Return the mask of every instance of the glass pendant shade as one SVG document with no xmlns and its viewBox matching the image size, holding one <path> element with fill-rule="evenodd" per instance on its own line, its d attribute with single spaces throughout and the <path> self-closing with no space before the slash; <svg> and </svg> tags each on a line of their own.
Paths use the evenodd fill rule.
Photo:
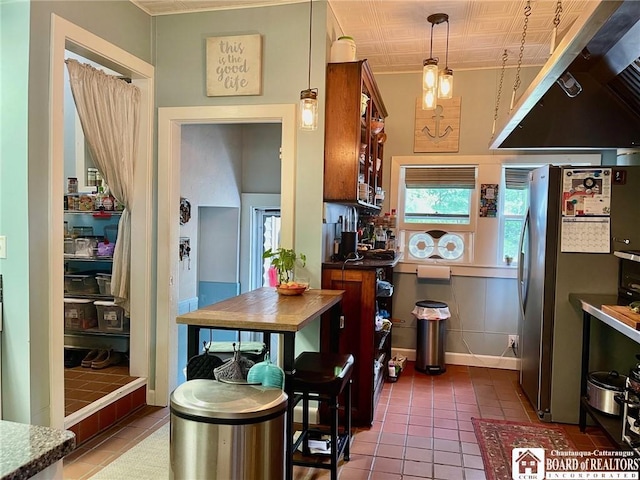
<svg viewBox="0 0 640 480">
<path fill-rule="evenodd" d="M 423 64 L 423 90 L 429 89 L 433 89 L 437 88 L 438 76 L 438 68 L 437 59 L 430 58 L 425 60 Z"/>
<path fill-rule="evenodd" d="M 422 96 L 422 110 L 434 110 L 437 105 L 437 88 L 431 88 L 423 89 Z"/>
<path fill-rule="evenodd" d="M 303 130 L 307 130 L 312 131 L 317 129 L 318 123 L 318 108 L 317 91 L 309 89 L 307 90 L 303 90 L 300 95 L 300 128 Z"/>
<path fill-rule="evenodd" d="M 440 73 L 439 77 L 438 98 L 443 99 L 451 99 L 453 92 L 453 70 L 446 68 Z"/>
</svg>

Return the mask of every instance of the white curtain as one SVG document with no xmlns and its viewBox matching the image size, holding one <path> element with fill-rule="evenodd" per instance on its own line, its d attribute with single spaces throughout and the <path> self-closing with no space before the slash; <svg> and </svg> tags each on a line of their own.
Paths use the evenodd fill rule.
<svg viewBox="0 0 640 480">
<path fill-rule="evenodd" d="M 71 89 L 86 140 L 89 146 L 91 154 L 111 193 L 125 207 L 119 222 L 117 241 L 115 246 L 111 286 L 111 291 L 116 303 L 124 308 L 128 315 L 129 311 L 131 236 L 131 217 L 130 213 L 133 191 L 133 178 L 139 126 L 140 91 L 137 87 L 85 64 L 81 64 L 73 59 L 66 59 L 70 79 Z"/>
</svg>

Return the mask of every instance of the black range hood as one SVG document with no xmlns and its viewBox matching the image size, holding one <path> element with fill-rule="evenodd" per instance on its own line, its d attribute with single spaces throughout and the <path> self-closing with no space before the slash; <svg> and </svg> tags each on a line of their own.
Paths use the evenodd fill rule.
<svg viewBox="0 0 640 480">
<path fill-rule="evenodd" d="M 615 149 L 640 147 L 640 0 L 607 1 L 587 4 L 587 9 L 566 34 L 554 53 L 522 96 L 499 133 L 492 139 L 491 148 L 522 149 Z"/>
</svg>

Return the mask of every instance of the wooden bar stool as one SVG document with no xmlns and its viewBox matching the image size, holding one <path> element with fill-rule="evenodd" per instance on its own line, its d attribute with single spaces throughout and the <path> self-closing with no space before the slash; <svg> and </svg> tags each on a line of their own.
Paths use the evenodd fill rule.
<svg viewBox="0 0 640 480">
<path fill-rule="evenodd" d="M 289 407 L 288 421 L 293 423 L 293 411 L 296 405 L 302 400 L 303 404 L 303 414 L 302 431 L 298 438 L 294 440 L 293 436 L 287 440 L 291 442 L 288 470 L 292 473 L 292 465 L 329 469 L 333 480 L 337 480 L 338 462 L 342 454 L 345 461 L 349 461 L 351 434 L 351 376 L 354 359 L 352 355 L 321 352 L 302 352 L 295 361 L 295 369 L 291 378 L 293 397 Z M 320 402 L 326 402 L 330 411 L 330 427 L 328 432 L 326 427 L 310 428 L 309 423 L 309 400 L 316 400 Z M 330 438 L 330 448 L 329 463 L 320 463 L 316 460 L 307 458 L 311 455 L 309 444 L 309 440 L 328 434 Z M 341 432 L 339 424 L 339 396 L 344 392 L 344 424 Z M 294 459 L 294 455 L 301 443 L 303 448 L 303 459 Z M 294 430 L 289 428 L 289 433 Z"/>
</svg>

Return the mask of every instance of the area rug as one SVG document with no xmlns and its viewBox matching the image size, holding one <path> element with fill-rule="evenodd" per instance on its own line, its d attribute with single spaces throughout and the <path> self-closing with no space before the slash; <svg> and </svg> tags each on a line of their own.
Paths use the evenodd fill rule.
<svg viewBox="0 0 640 480">
<path fill-rule="evenodd" d="M 500 420 L 471 418 L 485 467 L 486 480 L 512 480 L 512 448 L 543 448 L 548 452 L 552 450 L 565 451 L 575 451 L 576 447 L 568 435 L 562 427 L 552 425 L 528 423 L 522 423 Z"/>
<path fill-rule="evenodd" d="M 167 423 L 131 449 L 113 461 L 89 479 L 92 480 L 151 480 L 168 479 L 170 466 L 169 461 L 170 454 L 169 433 L 169 423 Z"/>
</svg>

